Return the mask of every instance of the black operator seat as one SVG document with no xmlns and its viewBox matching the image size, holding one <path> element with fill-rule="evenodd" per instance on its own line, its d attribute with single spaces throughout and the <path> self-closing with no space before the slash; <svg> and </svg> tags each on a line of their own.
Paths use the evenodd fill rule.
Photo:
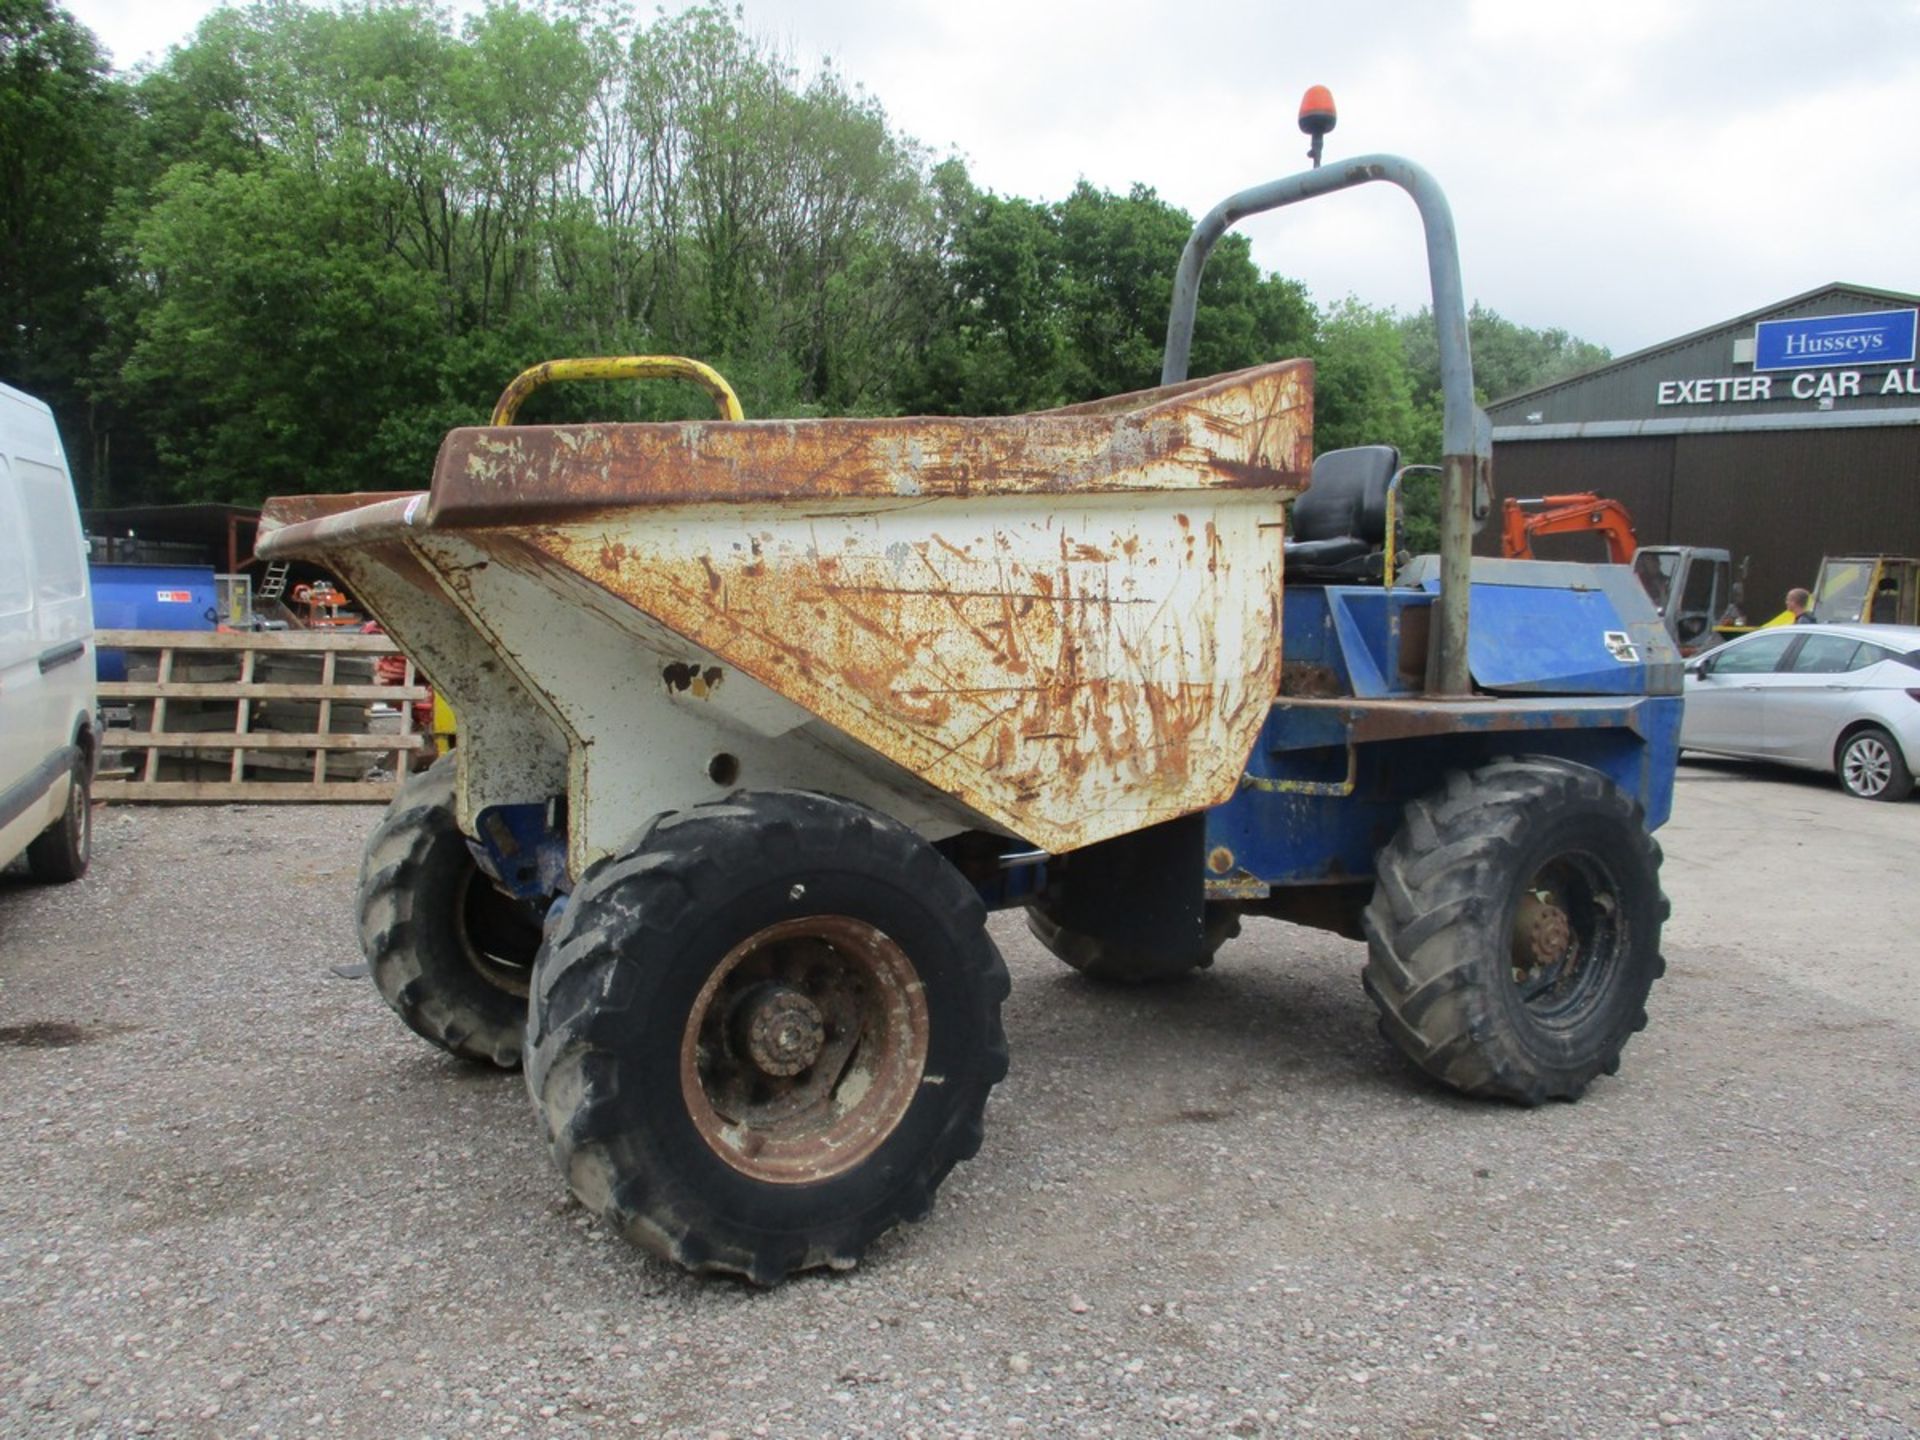
<svg viewBox="0 0 1920 1440">
<path fill-rule="evenodd" d="M 1400 467 L 1398 449 L 1387 444 L 1346 448 L 1321 454 L 1313 464 L 1309 486 L 1292 505 L 1291 539 L 1283 545 L 1284 573 L 1287 582 L 1348 583 L 1380 581 L 1383 568 L 1388 486 Z"/>
</svg>

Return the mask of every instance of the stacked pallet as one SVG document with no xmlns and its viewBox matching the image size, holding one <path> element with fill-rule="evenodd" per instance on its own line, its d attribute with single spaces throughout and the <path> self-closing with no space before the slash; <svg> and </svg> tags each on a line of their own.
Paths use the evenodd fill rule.
<svg viewBox="0 0 1920 1440">
<path fill-rule="evenodd" d="M 126 728 L 110 727 L 103 744 L 121 757 L 103 768 L 128 772 L 126 778 L 102 780 L 95 792 L 106 799 L 193 801 L 385 800 L 409 770 L 427 756 L 428 739 L 411 728 L 412 702 L 430 696 L 406 663 L 401 685 L 376 683 L 377 661 L 399 653 L 385 636 L 323 631 L 216 633 L 101 631 L 98 645 L 127 652 L 127 680 L 99 685 L 103 706 L 125 706 Z"/>
</svg>

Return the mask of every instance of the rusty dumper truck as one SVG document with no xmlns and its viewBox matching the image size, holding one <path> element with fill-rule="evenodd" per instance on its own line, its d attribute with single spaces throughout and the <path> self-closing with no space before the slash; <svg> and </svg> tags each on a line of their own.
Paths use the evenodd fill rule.
<svg viewBox="0 0 1920 1440">
<path fill-rule="evenodd" d="M 1207 965 L 1244 916 L 1276 916 L 1366 939 L 1364 979 L 1385 1035 L 1428 1075 L 1465 1093 L 1525 1104 L 1578 1097 L 1644 1023 L 1666 909 L 1651 830 L 1668 817 L 1677 749 L 1680 661 L 1645 592 L 1619 568 L 1469 560 L 1470 535 L 1489 504 L 1489 429 L 1475 406 L 1451 216 L 1435 182 L 1410 161 L 1376 154 L 1232 195 L 1198 224 L 1179 266 L 1160 387 L 1046 413 L 986 419 L 743 420 L 724 379 L 691 361 L 646 359 L 540 367 L 511 386 L 491 424 L 449 434 L 426 493 L 275 501 L 262 555 L 314 559 L 344 580 L 457 709 L 458 749 L 404 786 L 367 845 L 359 885 L 360 934 L 377 987 L 410 1027 L 446 1051 L 524 1072 L 554 1159 L 576 1196 L 635 1241 L 684 1266 L 770 1284 L 809 1266 L 850 1267 L 879 1233 L 926 1213 L 942 1177 L 980 1147 L 986 1099 L 1009 1062 L 999 1013 L 1009 977 L 985 924 L 990 909 L 1021 906 L 1044 946 L 1097 981 L 1164 980 Z M 1312 456 L 1312 366 L 1295 360 L 1197 380 L 1185 376 L 1199 278 L 1210 246 L 1240 217 L 1373 180 L 1405 189 L 1423 216 L 1444 365 L 1442 551 L 1403 566 L 1391 552 L 1399 457 L 1382 445 Z M 714 422 L 515 426 L 513 410 L 528 387 L 569 374 L 684 374 L 709 387 L 722 409 Z"/>
</svg>

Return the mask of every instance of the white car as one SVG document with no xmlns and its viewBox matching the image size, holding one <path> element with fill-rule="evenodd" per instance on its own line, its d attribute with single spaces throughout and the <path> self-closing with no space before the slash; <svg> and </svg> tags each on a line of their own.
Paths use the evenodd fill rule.
<svg viewBox="0 0 1920 1440">
<path fill-rule="evenodd" d="M 1896 801 L 1909 797 L 1920 762 L 1920 627 L 1873 624 L 1808 624 L 1768 628 L 1743 636 L 1687 663 L 1681 745 L 1684 750 L 1797 765 L 1837 774 L 1843 789 L 1860 798 Z"/>
<path fill-rule="evenodd" d="M 90 789 L 97 749 L 95 674 L 96 663 L 86 550 L 67 464 L 49 406 L 0 383 L 0 867 L 26 852 L 30 870 L 39 879 L 59 882 L 80 878 L 91 856 Z"/>
</svg>

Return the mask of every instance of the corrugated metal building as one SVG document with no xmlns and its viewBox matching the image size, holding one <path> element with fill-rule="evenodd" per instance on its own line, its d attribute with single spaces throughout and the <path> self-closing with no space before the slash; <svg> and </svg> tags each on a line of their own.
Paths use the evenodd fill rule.
<svg viewBox="0 0 1920 1440">
<path fill-rule="evenodd" d="M 1835 283 L 1617 360 L 1600 368 L 1490 404 L 1497 486 L 1503 497 L 1591 491 L 1618 499 L 1631 510 L 1641 542 L 1719 546 L 1750 560 L 1746 610 L 1754 621 L 1772 616 L 1790 586 L 1812 585 L 1823 554 L 1888 552 L 1920 555 L 1920 372 L 1915 366 L 1917 295 Z M 1498 526 L 1489 524 L 1479 543 L 1497 554 Z M 1572 547 L 1541 545 L 1541 555 L 1567 555 Z"/>
</svg>

